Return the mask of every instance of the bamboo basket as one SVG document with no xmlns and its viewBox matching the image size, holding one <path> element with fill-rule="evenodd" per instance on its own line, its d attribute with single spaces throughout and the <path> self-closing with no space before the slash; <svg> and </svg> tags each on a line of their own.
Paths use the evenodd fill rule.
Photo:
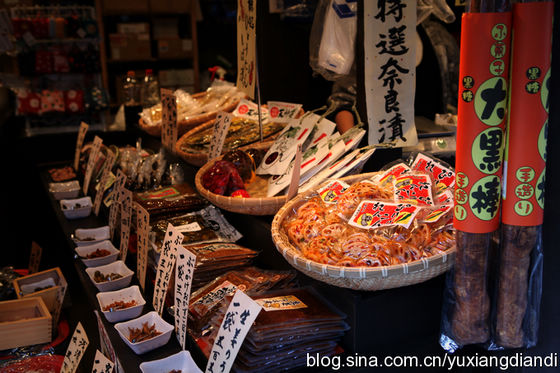
<svg viewBox="0 0 560 373">
<path fill-rule="evenodd" d="M 281 225 L 291 212 L 301 206 L 314 191 L 310 190 L 297 196 L 279 209 L 273 220 L 271 229 L 272 237 L 277 249 L 291 265 L 303 273 L 315 279 L 335 286 L 359 290 L 373 291 L 401 287 L 421 283 L 437 276 L 449 270 L 454 263 L 455 253 L 455 247 L 444 253 L 408 263 L 381 267 L 347 267 L 323 264 L 305 258 L 296 247 L 292 245 Z M 350 184 L 372 177 L 376 173 L 368 173 L 350 176 L 340 179 Z"/>
<path fill-rule="evenodd" d="M 209 121 L 213 119 L 217 116 L 218 111 L 224 111 L 229 112 L 233 111 L 238 104 L 240 100 L 236 100 L 228 105 L 207 113 L 196 115 L 186 120 L 178 121 L 178 136 L 181 136 L 192 129 L 201 124 Z M 148 125 L 141 117 L 139 120 L 139 126 L 143 131 L 152 136 L 161 137 L 162 125 L 161 121 L 154 125 Z M 200 92 L 191 96 L 196 99 L 204 96 L 207 92 Z"/>
</svg>

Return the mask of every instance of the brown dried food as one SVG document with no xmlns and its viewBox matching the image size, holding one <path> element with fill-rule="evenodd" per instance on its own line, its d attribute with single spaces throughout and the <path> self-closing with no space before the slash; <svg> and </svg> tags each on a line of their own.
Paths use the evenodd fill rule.
<svg viewBox="0 0 560 373">
<path fill-rule="evenodd" d="M 142 324 L 142 328 L 128 328 L 129 332 L 129 336 L 128 338 L 131 343 L 137 343 L 153 338 L 163 333 L 155 329 L 155 323 L 149 326 L 147 321 Z"/>
<path fill-rule="evenodd" d="M 67 167 L 49 169 L 48 171 L 52 180 L 56 182 L 60 182 L 70 180 L 76 178 L 76 174 L 73 168 L 69 166 L 65 166 Z"/>
<path fill-rule="evenodd" d="M 94 281 L 98 283 L 102 282 L 113 281 L 122 277 L 123 276 L 117 273 L 111 273 L 106 275 L 102 273 L 99 271 L 95 271 L 94 276 Z"/>
<path fill-rule="evenodd" d="M 115 312 L 113 311 L 121 310 L 135 306 L 138 303 L 134 300 L 132 300 L 128 302 L 122 301 L 116 301 L 104 307 L 103 311 Z"/>
<path fill-rule="evenodd" d="M 85 256 L 85 259 L 91 259 L 103 257 L 109 255 L 110 253 L 108 250 L 104 249 L 96 249 L 94 252 L 90 253 Z"/>
<path fill-rule="evenodd" d="M 530 261 L 530 254 L 537 244 L 541 226 L 525 227 L 502 224 L 502 245 L 500 262 L 496 327 L 496 342 L 501 346 L 511 348 L 518 348 L 523 346 L 524 335 L 522 327 L 524 317 L 527 309 L 528 283 Z"/>
</svg>

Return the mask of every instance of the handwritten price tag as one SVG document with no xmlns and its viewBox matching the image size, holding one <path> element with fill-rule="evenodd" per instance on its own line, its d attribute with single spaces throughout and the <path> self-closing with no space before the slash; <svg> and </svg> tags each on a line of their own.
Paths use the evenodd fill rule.
<svg viewBox="0 0 560 373">
<path fill-rule="evenodd" d="M 177 250 L 181 245 L 185 237 L 169 223 L 168 225 L 161 251 L 156 274 L 156 279 L 153 297 L 153 306 L 160 316 L 163 310 L 163 309 L 171 274 L 175 265 L 177 254 Z"/>
<path fill-rule="evenodd" d="M 116 157 L 115 153 L 111 151 L 108 151 L 108 155 L 105 162 L 105 166 L 96 194 L 94 204 L 94 212 L 96 216 L 98 216 L 103 198 L 104 193 L 111 173 L 111 169 Z"/>
<path fill-rule="evenodd" d="M 98 349 L 95 356 L 94 361 L 94 363 L 92 369 L 92 373 L 113 373 L 114 363 L 106 357 Z"/>
<path fill-rule="evenodd" d="M 214 159 L 220 156 L 222 152 L 223 145 L 232 121 L 232 115 L 226 112 L 220 111 L 217 115 L 216 119 L 213 126 L 213 136 L 210 145 L 209 149 L 208 158 L 210 160 Z"/>
<path fill-rule="evenodd" d="M 175 96 L 171 90 L 162 88 L 161 90 L 162 104 L 162 143 L 165 147 L 173 153 L 178 134 L 177 121 L 177 105 Z"/>
<path fill-rule="evenodd" d="M 126 183 L 126 176 L 123 171 L 119 169 L 117 173 L 116 179 L 114 183 L 113 193 L 113 200 L 110 207 L 109 214 L 109 223 L 111 240 L 113 241 L 117 223 L 117 219 L 121 208 L 120 199 L 121 194 L 124 187 Z"/>
<path fill-rule="evenodd" d="M 93 170 L 97 161 L 103 140 L 99 136 L 95 136 L 92 149 L 90 151 L 84 179 L 83 190 L 84 195 L 87 195 L 90 181 L 92 176 Z"/>
<path fill-rule="evenodd" d="M 242 0 L 238 1 L 237 20 L 237 82 L 236 86 L 243 92 L 247 94 L 250 98 L 254 98 L 257 65 L 256 67 L 256 22 L 257 14 L 256 9 L 257 5 L 257 1 L 249 0 Z"/>
<path fill-rule="evenodd" d="M 179 244 L 177 251 L 177 262 L 175 282 L 175 329 L 178 340 L 182 348 L 185 350 L 187 330 L 187 318 L 190 300 L 192 282 L 197 256 Z"/>
<path fill-rule="evenodd" d="M 132 213 L 132 192 L 125 188 L 122 189 L 122 194 L 120 198 L 121 214 L 121 227 L 120 252 L 120 257 L 123 262 L 126 260 L 130 234 Z"/>
<path fill-rule="evenodd" d="M 28 268 L 29 274 L 32 274 L 38 272 L 39 267 L 42 255 L 42 247 L 38 245 L 34 240 L 32 243 L 30 256 Z"/>
<path fill-rule="evenodd" d="M 104 325 L 98 310 L 93 310 L 96 317 L 99 335 L 100 335 L 100 341 L 101 351 L 104 355 L 109 357 L 111 361 L 115 363 L 115 373 L 123 372 L 121 367 L 115 351 Z"/>
<path fill-rule="evenodd" d="M 137 275 L 139 283 L 142 289 L 145 289 L 146 272 L 147 268 L 147 262 L 149 239 L 149 213 L 142 206 L 135 202 L 136 217 L 137 221 L 137 260 Z"/>
<path fill-rule="evenodd" d="M 255 319 L 256 319 L 262 308 L 261 306 L 240 290 L 237 290 L 229 306 L 222 322 L 217 336 L 208 359 L 208 363 L 205 372 L 208 373 L 221 371 L 222 372 L 229 372 L 240 348 Z"/>
<path fill-rule="evenodd" d="M 89 127 L 89 125 L 84 122 L 81 122 L 79 130 L 77 139 L 73 166 L 76 171 L 78 170 L 79 165 L 79 161 L 81 150 L 83 146 L 84 139 Z"/>
<path fill-rule="evenodd" d="M 68 347 L 64 358 L 62 367 L 60 371 L 62 373 L 74 373 L 76 370 L 82 358 L 85 351 L 89 344 L 89 340 L 85 331 L 82 325 L 79 321 L 78 324 L 73 334 Z"/>
</svg>

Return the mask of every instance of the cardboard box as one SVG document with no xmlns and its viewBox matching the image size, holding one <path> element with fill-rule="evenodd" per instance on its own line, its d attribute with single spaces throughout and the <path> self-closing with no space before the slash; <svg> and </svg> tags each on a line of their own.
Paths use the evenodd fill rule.
<svg viewBox="0 0 560 373">
<path fill-rule="evenodd" d="M 0 350 L 51 342 L 52 338 L 52 318 L 42 298 L 38 297 L 27 298 L 0 302 Z"/>
<path fill-rule="evenodd" d="M 192 39 L 161 39 L 157 41 L 157 49 L 159 58 L 189 58 L 192 54 Z"/>
<path fill-rule="evenodd" d="M 149 5 L 148 0 L 103 0 L 103 13 L 108 14 L 118 14 L 127 15 L 131 13 L 140 13 L 149 11 Z"/>
<path fill-rule="evenodd" d="M 151 12 L 156 13 L 190 13 L 192 9 L 192 5 L 191 0 L 149 0 L 149 5 Z"/>
<path fill-rule="evenodd" d="M 120 34 L 149 34 L 150 30 L 149 23 L 145 22 L 137 22 L 135 23 L 118 23 L 117 26 L 117 32 Z"/>
<path fill-rule="evenodd" d="M 151 48 L 149 34 L 117 34 L 109 34 L 111 54 L 111 56 L 114 60 L 140 60 L 151 59 Z"/>
</svg>

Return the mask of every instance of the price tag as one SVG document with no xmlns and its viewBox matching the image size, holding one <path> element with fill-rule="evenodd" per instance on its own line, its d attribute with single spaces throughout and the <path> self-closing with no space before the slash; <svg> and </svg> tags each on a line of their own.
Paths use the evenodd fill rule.
<svg viewBox="0 0 560 373">
<path fill-rule="evenodd" d="M 149 232 L 150 228 L 149 223 L 149 213 L 139 203 L 135 203 L 137 226 L 137 275 L 141 288 L 145 290 L 145 284 L 146 276 L 149 239 Z"/>
<path fill-rule="evenodd" d="M 29 269 L 29 274 L 32 274 L 38 272 L 41 259 L 42 255 L 42 249 L 34 240 L 32 243 L 28 269 Z"/>
<path fill-rule="evenodd" d="M 113 241 L 117 223 L 117 219 L 121 208 L 120 199 L 122 191 L 126 183 L 126 176 L 122 170 L 118 169 L 115 182 L 114 181 L 113 196 L 113 201 L 111 204 L 109 214 L 109 223 L 111 240 Z"/>
<path fill-rule="evenodd" d="M 96 317 L 99 335 L 100 335 L 100 342 L 101 352 L 105 355 L 103 356 L 108 356 L 111 361 L 115 362 L 115 373 L 123 372 L 123 370 L 118 359 L 115 351 L 104 325 L 98 310 L 93 310 Z"/>
<path fill-rule="evenodd" d="M 113 373 L 114 363 L 105 356 L 101 351 L 97 350 L 96 349 L 96 353 L 92 369 L 92 373 Z"/>
<path fill-rule="evenodd" d="M 220 371 L 229 372 L 240 348 L 255 319 L 256 319 L 262 307 L 239 289 L 235 294 L 228 308 L 220 327 L 209 357 L 205 372 L 207 373 Z"/>
<path fill-rule="evenodd" d="M 164 305 L 171 274 L 175 265 L 178 247 L 180 247 L 185 237 L 169 223 L 167 229 L 162 247 L 156 273 L 156 279 L 153 297 L 153 306 L 160 316 L 163 310 Z"/>
<path fill-rule="evenodd" d="M 89 126 L 86 122 L 81 122 L 79 130 L 77 139 L 73 166 L 76 171 L 78 170 L 79 164 L 79 160 L 82 148 L 86 133 L 87 133 Z"/>
<path fill-rule="evenodd" d="M 272 101 L 268 101 L 267 104 L 270 120 L 277 123 L 288 123 L 291 119 L 295 119 L 299 113 L 301 109 L 302 105 L 298 104 L 283 102 Z"/>
<path fill-rule="evenodd" d="M 258 122 L 259 118 L 259 114 L 258 112 L 259 106 L 255 103 L 246 99 L 241 99 L 236 108 L 232 112 L 232 116 L 237 117 L 246 118 L 253 121 Z M 261 106 L 261 117 L 263 123 L 268 123 L 269 119 L 268 109 Z"/>
<path fill-rule="evenodd" d="M 178 340 L 183 349 L 185 349 L 186 342 L 188 313 L 193 276 L 196 263 L 196 255 L 186 249 L 180 244 L 177 249 L 177 263 L 175 281 L 175 329 Z"/>
<path fill-rule="evenodd" d="M 223 145 L 233 118 L 231 114 L 223 111 L 220 111 L 217 115 L 216 119 L 213 125 L 213 136 L 209 148 L 208 159 L 211 160 L 216 158 L 220 156 L 222 152 Z"/>
<path fill-rule="evenodd" d="M 87 165 L 86 170 L 83 187 L 83 191 L 84 195 L 87 195 L 90 181 L 92 176 L 93 171 L 97 162 L 97 160 L 103 140 L 96 135 L 93 142 L 93 146 L 90 152 Z"/>
<path fill-rule="evenodd" d="M 120 251 L 120 257 L 123 262 L 126 260 L 127 253 L 129 241 L 131 224 L 132 212 L 132 192 L 125 188 L 122 189 L 122 194 L 120 198 L 121 214 L 121 226 Z"/>
<path fill-rule="evenodd" d="M 57 307 L 54 311 L 52 315 L 52 317 L 53 327 L 57 327 L 63 303 L 63 302 L 67 288 L 67 284 L 63 285 L 60 285 L 56 294 L 56 301 Z"/>
<path fill-rule="evenodd" d="M 103 198 L 104 193 L 111 173 L 111 169 L 116 157 L 115 153 L 109 150 L 107 158 L 105 162 L 105 165 L 95 198 L 94 203 L 94 207 L 93 205 L 95 215 L 98 216 Z"/>
<path fill-rule="evenodd" d="M 89 344 L 89 340 L 85 331 L 82 325 L 79 321 L 78 324 L 73 334 L 66 352 L 60 372 L 63 373 L 74 373 L 76 370 L 82 358 L 85 351 Z"/>
<path fill-rule="evenodd" d="M 257 14 L 256 9 L 257 5 L 257 1 L 251 0 L 242 0 L 238 1 L 237 20 L 237 82 L 236 86 L 253 100 L 254 96 L 257 69 L 256 60 L 256 24 Z"/>
<path fill-rule="evenodd" d="M 161 133 L 162 145 L 174 154 L 175 143 L 177 142 L 178 135 L 177 118 L 177 105 L 175 96 L 171 90 L 162 88 L 161 90 L 162 104 L 162 131 Z"/>
</svg>

